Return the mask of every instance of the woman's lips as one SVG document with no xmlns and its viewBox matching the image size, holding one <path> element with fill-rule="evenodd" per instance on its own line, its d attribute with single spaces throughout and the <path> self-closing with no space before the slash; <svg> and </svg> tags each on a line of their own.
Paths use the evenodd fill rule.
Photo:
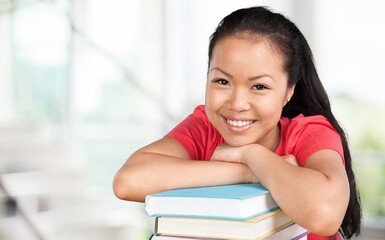
<svg viewBox="0 0 385 240">
<path fill-rule="evenodd" d="M 236 120 L 226 119 L 227 123 L 232 126 L 237 127 L 249 126 L 250 125 L 254 122 L 256 121 L 246 120 Z"/>
<path fill-rule="evenodd" d="M 253 126 L 253 124 L 257 121 L 253 120 L 236 120 L 225 118 L 225 122 L 227 123 L 227 128 L 231 131 L 235 133 L 240 133 L 246 131 Z"/>
</svg>

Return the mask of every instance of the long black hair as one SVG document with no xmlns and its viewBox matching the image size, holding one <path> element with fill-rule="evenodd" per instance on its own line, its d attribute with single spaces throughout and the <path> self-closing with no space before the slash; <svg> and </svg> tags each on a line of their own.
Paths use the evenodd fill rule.
<svg viewBox="0 0 385 240">
<path fill-rule="evenodd" d="M 360 197 L 356 186 L 354 173 L 352 169 L 352 160 L 348 145 L 346 134 L 332 113 L 328 96 L 319 78 L 314 62 L 312 52 L 305 38 L 296 25 L 283 15 L 278 13 L 274 13 L 265 7 L 251 7 L 237 10 L 225 17 L 219 24 L 215 32 L 211 35 L 208 54 L 210 62 L 214 47 L 220 39 L 237 35 L 254 37 L 266 39 L 275 47 L 279 49 L 284 59 L 284 68 L 288 75 L 288 82 L 289 86 L 295 85 L 294 93 L 290 100 L 283 109 L 282 114 L 283 117 L 293 118 L 300 114 L 307 116 L 318 115 L 323 115 L 327 119 L 340 135 L 344 151 L 345 167 L 349 181 L 350 189 L 350 197 L 349 204 L 339 231 L 344 237 L 349 239 L 354 235 L 360 235 L 361 215 Z"/>
</svg>

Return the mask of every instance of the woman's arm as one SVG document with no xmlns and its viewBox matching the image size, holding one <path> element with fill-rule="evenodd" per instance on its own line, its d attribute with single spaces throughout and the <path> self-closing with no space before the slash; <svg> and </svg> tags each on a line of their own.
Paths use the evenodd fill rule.
<svg viewBox="0 0 385 240">
<path fill-rule="evenodd" d="M 287 161 L 283 161 L 281 157 L 260 145 L 253 144 L 244 147 L 236 148 L 227 147 L 227 149 L 220 149 L 214 153 L 213 158 L 217 160 L 223 160 L 233 162 L 240 162 L 246 164 L 265 187 L 268 188 L 275 200 L 285 213 L 297 223 L 316 234 L 327 236 L 335 234 L 338 230 L 343 220 L 349 199 L 349 184 L 341 156 L 336 152 L 332 150 L 322 150 L 315 153 L 308 158 L 305 167 L 298 167 L 291 164 Z"/>
<path fill-rule="evenodd" d="M 166 190 L 188 187 L 204 186 L 246 182 L 255 182 L 256 180 L 253 174 L 246 165 L 238 163 L 231 163 L 215 161 L 198 161 L 190 160 L 187 152 L 179 142 L 169 137 L 165 137 L 133 153 L 115 176 L 113 184 L 113 189 L 116 196 L 121 199 L 126 200 L 143 202 L 146 195 Z"/>
</svg>

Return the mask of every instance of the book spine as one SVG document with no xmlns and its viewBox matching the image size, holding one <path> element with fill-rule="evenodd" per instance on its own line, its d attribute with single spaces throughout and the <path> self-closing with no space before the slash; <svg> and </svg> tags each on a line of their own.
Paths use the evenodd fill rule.
<svg viewBox="0 0 385 240">
<path fill-rule="evenodd" d="M 159 223 L 158 225 L 159 219 L 159 217 L 157 217 L 155 218 L 154 229 L 154 234 L 157 235 L 158 235 L 158 229 Z"/>
</svg>

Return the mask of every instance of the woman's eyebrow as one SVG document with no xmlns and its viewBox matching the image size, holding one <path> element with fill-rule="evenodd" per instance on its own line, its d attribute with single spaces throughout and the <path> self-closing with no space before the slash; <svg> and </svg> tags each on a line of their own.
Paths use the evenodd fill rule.
<svg viewBox="0 0 385 240">
<path fill-rule="evenodd" d="M 213 67 L 215 68 L 210 69 L 210 71 L 216 70 L 219 71 L 225 75 L 230 78 L 233 78 L 233 76 L 222 69 L 218 67 Z"/>
<path fill-rule="evenodd" d="M 268 74 L 263 74 L 255 76 L 249 78 L 248 80 L 252 81 L 255 80 L 265 77 L 272 79 L 273 81 L 277 81 L 270 75 Z"/>
</svg>

